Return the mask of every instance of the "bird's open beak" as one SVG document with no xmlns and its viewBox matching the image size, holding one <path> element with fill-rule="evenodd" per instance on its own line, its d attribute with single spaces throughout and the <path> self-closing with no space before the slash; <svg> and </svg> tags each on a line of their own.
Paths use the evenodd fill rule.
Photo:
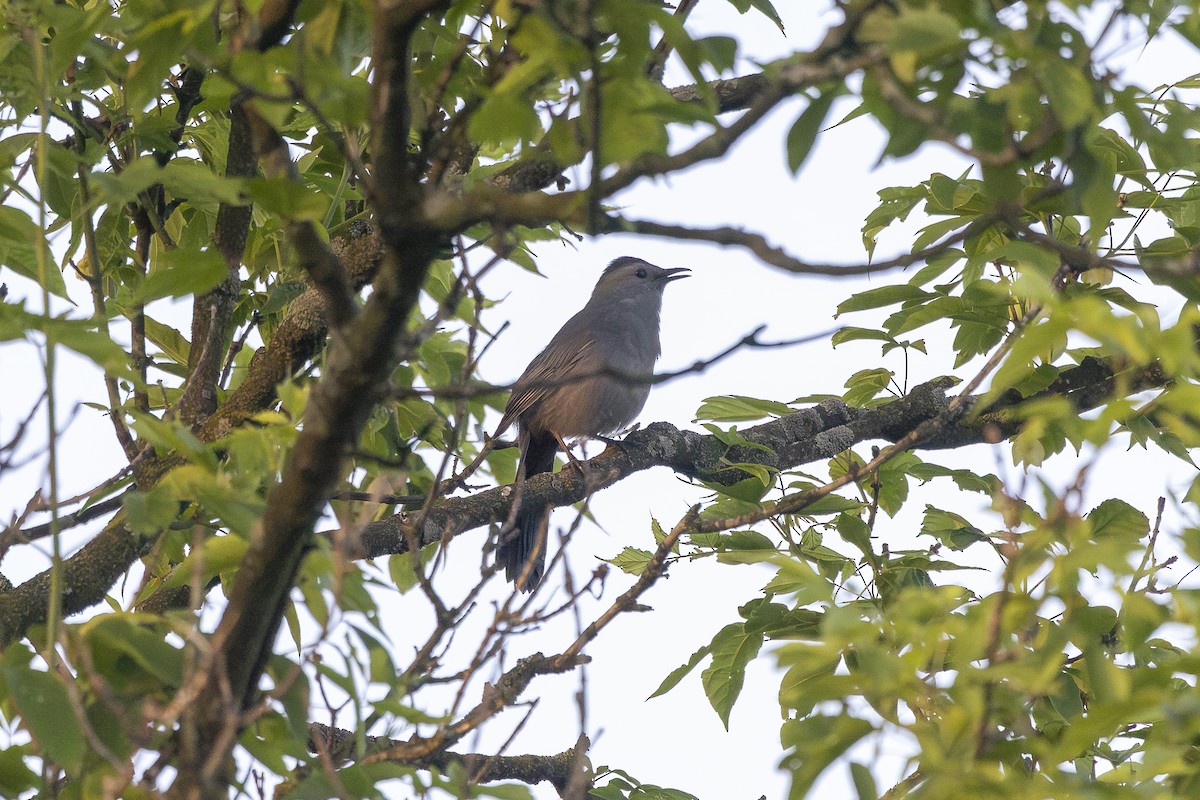
<svg viewBox="0 0 1200 800">
<path fill-rule="evenodd" d="M 686 268 L 672 268 L 670 269 L 665 269 L 663 274 L 659 279 L 661 283 L 666 283 L 683 278 L 689 277 L 690 273 L 690 270 Z"/>
</svg>

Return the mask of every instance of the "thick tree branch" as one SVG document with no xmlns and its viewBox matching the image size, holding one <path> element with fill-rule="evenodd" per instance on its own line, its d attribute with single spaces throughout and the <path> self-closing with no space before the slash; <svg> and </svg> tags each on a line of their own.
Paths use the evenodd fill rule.
<svg viewBox="0 0 1200 800">
<path fill-rule="evenodd" d="M 252 704 L 314 525 L 344 473 L 347 452 L 359 434 L 395 363 L 396 345 L 417 302 L 423 281 L 442 237 L 419 217 L 419 200 L 422 190 L 406 146 L 412 111 L 408 107 L 409 39 L 420 19 L 442 2 L 416 0 L 378 4 L 375 10 L 373 62 L 375 66 L 373 129 L 374 196 L 387 205 L 379 210 L 384 253 L 374 289 L 361 314 L 344 326 L 345 335 L 334 340 L 321 380 L 314 387 L 297 441 L 285 464 L 280 482 L 269 491 L 260 533 L 254 536 L 231 588 L 227 605 L 212 640 L 216 665 L 198 700 L 193 731 L 181 756 L 180 775 L 171 791 L 178 796 L 218 797 L 228 783 L 223 760 L 240 724 L 241 712 Z"/>
<path fill-rule="evenodd" d="M 746 109 L 762 94 L 771 83 L 771 79 L 764 73 L 760 72 L 732 78 L 711 81 L 704 84 L 692 84 L 674 87 L 669 90 L 673 97 L 682 102 L 703 102 L 707 94 L 715 98 L 717 115 Z M 794 88 L 798 91 L 809 87 L 802 85 L 798 85 Z"/>
<path fill-rule="evenodd" d="M 524 755 L 510 756 L 443 751 L 423 759 L 402 761 L 395 759 L 387 759 L 407 766 L 435 768 L 444 771 L 452 765 L 461 766 L 474 782 L 486 784 L 513 779 L 531 786 L 544 781 L 550 783 L 561 794 L 574 776 L 590 745 L 588 738 L 582 735 L 574 747 L 551 756 Z M 335 728 L 319 723 L 309 723 L 310 749 L 314 752 L 324 748 L 336 762 L 354 759 L 358 739 L 353 731 Z M 366 736 L 364 756 L 373 756 L 395 750 L 403 746 L 404 742 L 382 736 Z"/>
<path fill-rule="evenodd" d="M 906 397 L 872 409 L 851 408 L 833 399 L 738 433 L 751 443 L 769 448 L 770 454 L 755 447 L 728 449 L 715 438 L 690 431 L 680 431 L 666 423 L 654 423 L 587 462 L 586 479 L 573 469 L 528 480 L 522 492 L 536 501 L 556 506 L 569 505 L 604 487 L 651 467 L 664 466 L 699 480 L 729 484 L 748 476 L 726 466 L 727 461 L 757 463 L 780 471 L 830 457 L 855 444 L 872 440 L 897 441 L 920 423 L 943 412 L 949 400 L 944 393 L 954 382 L 941 378 L 916 388 Z M 1172 378 L 1156 364 L 1137 366 L 1087 357 L 1077 366 L 1064 369 L 1052 385 L 1028 399 L 1011 392 L 1000 397 L 990 408 L 959 420 L 919 444 L 919 450 L 954 449 L 974 444 L 1000 442 L 1020 432 L 1022 421 L 1019 405 L 1025 400 L 1064 396 L 1080 411 L 1097 407 L 1121 392 L 1131 394 L 1167 385 Z M 355 555 L 370 558 L 407 551 L 410 536 L 422 546 L 482 526 L 507 520 L 514 492 L 510 485 L 463 497 L 451 498 L 427 511 L 419 531 L 413 514 L 404 512 L 366 526 L 357 539 Z M 119 514 L 97 537 L 64 563 L 70 592 L 64 599 L 64 615 L 72 614 L 96 604 L 140 554 L 145 542 L 129 532 Z M 48 572 L 0 594 L 0 645 L 9 643 L 45 617 Z M 311 289 L 313 316 L 320 317 L 321 298 Z M 358 240 L 365 255 L 374 251 L 368 236 Z M 231 428 L 236 424 L 231 417 L 224 417 Z"/>
<path fill-rule="evenodd" d="M 714 436 L 680 430 L 666 423 L 652 423 L 578 468 L 533 477 L 525 482 L 522 496 L 532 502 L 554 506 L 570 505 L 635 473 L 657 466 L 669 467 L 678 474 L 704 482 L 730 485 L 749 476 L 741 470 L 729 467 L 729 463 L 755 463 L 779 472 L 831 457 L 856 444 L 872 440 L 899 441 L 923 423 L 943 415 L 952 400 L 945 394 L 955 381 L 944 377 L 916 387 L 907 396 L 871 409 L 854 408 L 834 399 L 739 432 L 747 446 L 729 448 Z M 416 516 L 406 511 L 365 526 L 358 538 L 356 555 L 369 558 L 407 551 L 410 539 L 423 546 L 482 526 L 506 521 L 516 492 L 513 486 L 502 486 L 466 497 L 454 497 Z M 1112 399 L 1115 389 L 1131 393 L 1166 385 L 1170 379 L 1157 365 L 1134 367 L 1087 358 L 1078 366 L 1064 369 L 1057 382 L 1030 400 L 1053 395 L 1066 396 L 1080 412 Z M 946 449 L 1001 441 L 1018 433 L 1023 422 L 1017 406 L 1025 398 L 1004 396 L 988 409 L 963 416 L 923 439 L 916 447 L 927 450 Z M 975 408 L 980 397 L 971 395 L 960 403 L 965 412 Z"/>
<path fill-rule="evenodd" d="M 61 566 L 64 591 L 62 601 L 62 616 L 66 617 L 102 602 L 111 586 L 128 570 L 130 565 L 141 555 L 145 540 L 142 536 L 134 534 L 125 526 L 125 513 L 119 512 L 102 530 L 76 553 L 63 561 Z M 0 593 L 0 649 L 22 637 L 30 626 L 42 623 L 47 619 L 51 578 L 49 569 L 16 587 Z"/>
</svg>

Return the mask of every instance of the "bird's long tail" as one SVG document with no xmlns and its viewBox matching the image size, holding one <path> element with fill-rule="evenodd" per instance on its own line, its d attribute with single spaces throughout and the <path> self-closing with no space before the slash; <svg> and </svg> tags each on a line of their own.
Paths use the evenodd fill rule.
<svg viewBox="0 0 1200 800">
<path fill-rule="evenodd" d="M 546 557 L 549 507 L 543 504 L 523 500 L 515 518 L 512 529 L 502 534 L 496 556 L 497 564 L 504 567 L 507 580 L 518 584 L 518 588 L 529 593 L 537 587 L 543 575 Z M 547 434 L 540 437 L 530 437 L 523 450 L 522 469 L 525 479 L 552 470 L 558 445 L 553 435 Z"/>
</svg>

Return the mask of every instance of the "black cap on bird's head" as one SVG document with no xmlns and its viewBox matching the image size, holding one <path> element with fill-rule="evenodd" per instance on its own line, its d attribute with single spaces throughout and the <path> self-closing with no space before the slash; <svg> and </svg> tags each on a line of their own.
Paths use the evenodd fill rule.
<svg viewBox="0 0 1200 800">
<path fill-rule="evenodd" d="M 632 293 L 641 290 L 652 289 L 661 292 L 667 283 L 686 277 L 690 274 L 690 270 L 685 268 L 676 268 L 664 269 L 632 256 L 623 256 L 614 260 L 607 266 L 596 285 L 593 295 L 611 292 Z"/>
</svg>

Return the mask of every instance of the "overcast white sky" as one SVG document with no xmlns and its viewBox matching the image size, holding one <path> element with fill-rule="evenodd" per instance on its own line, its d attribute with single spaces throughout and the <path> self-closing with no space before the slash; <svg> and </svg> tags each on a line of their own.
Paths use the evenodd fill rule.
<svg viewBox="0 0 1200 800">
<path fill-rule="evenodd" d="M 666 697 L 645 701 L 666 675 L 724 625 L 737 619 L 737 606 L 754 597 L 771 575 L 765 568 L 682 564 L 644 598 L 656 612 L 623 617 L 587 649 L 595 661 L 587 671 L 592 762 L 622 767 L 638 779 L 691 792 L 703 798 L 783 798 L 787 784 L 779 771 L 778 675 L 767 658 L 753 664 L 726 733 L 702 694 L 697 671 Z M 512 381 L 561 324 L 583 304 L 603 266 L 618 255 L 636 255 L 664 267 L 690 266 L 693 276 L 668 288 L 664 305 L 662 370 L 677 369 L 715 354 L 760 325 L 767 325 L 766 338 L 787 339 L 825 331 L 840 323 L 871 324 L 868 316 L 835 322 L 835 305 L 854 291 L 896 279 L 892 275 L 841 281 L 785 275 L 739 250 L 621 236 L 586 241 L 574 248 L 546 244 L 538 252 L 543 278 L 506 265 L 487 278 L 488 292 L 509 297 L 486 318 L 492 327 L 511 322 L 482 365 L 485 378 L 500 383 Z M 786 103 L 719 165 L 703 166 L 666 180 L 640 184 L 618 198 L 632 216 L 701 226 L 733 224 L 757 230 L 804 259 L 856 263 L 865 260 L 859 230 L 881 187 L 916 184 L 933 172 L 960 173 L 966 165 L 944 147 L 933 146 L 902 162 L 876 163 L 884 139 L 868 120 L 855 120 L 824 138 L 795 179 L 787 171 L 783 140 L 802 103 Z M 784 350 L 743 352 L 704 372 L 656 387 L 640 419 L 690 426 L 699 403 L 710 395 L 743 394 L 785 401 L 813 393 L 837 393 L 851 372 L 883 364 L 904 374 L 902 356 L 879 359 L 877 345 L 853 343 L 834 352 L 826 341 Z M 595 498 L 591 507 L 599 526 L 585 524 L 569 548 L 576 575 L 590 574 L 596 556 L 611 557 L 627 544 L 649 548 L 651 513 L 668 529 L 701 495 L 664 470 L 639 474 Z M 738 15 L 721 2 L 701 2 L 691 18 L 692 29 L 736 35 L 741 43 L 742 72 L 754 71 L 754 63 L 815 44 L 834 18 L 819 4 L 780 2 L 789 38 L 758 14 Z M 1121 452 L 1119 444 L 1095 473 L 1097 498 L 1116 494 L 1150 515 L 1164 487 L 1177 487 L 1189 476 L 1169 456 Z M 530 691 L 543 701 L 508 752 L 554 753 L 571 747 L 579 730 L 575 700 L 578 676 L 539 679 Z M 112 473 L 122 459 L 106 425 L 93 425 L 96 412 L 82 407 L 64 439 L 63 495 L 85 491 Z M 1120 63 L 1128 80 L 1151 86 L 1200 72 L 1200 61 L 1189 49 L 1169 41 L 1127 49 Z M 40 370 L 32 347 L 3 344 L 0 359 L 25 377 L 0 397 L 0 439 L 6 439 L 41 389 Z M 896 737 L 855 751 L 858 759 L 881 765 L 877 778 L 882 789 L 903 777 L 908 743 Z M 97 396 L 93 370 L 64 355 L 60 372 L 64 409 Z M 0 505 L 3 518 L 20 509 L 46 473 L 40 460 L 22 472 L 5 475 Z M 969 452 L 928 456 L 943 463 L 1014 474 L 1004 447 L 977 447 Z M 910 501 L 910 512 L 879 527 L 894 549 L 913 545 L 924 497 L 939 503 L 936 487 Z M 559 650 L 573 639 L 570 619 L 514 642 L 511 657 Z M 437 579 L 453 592 L 455 566 L 465 570 L 475 563 L 484 535 L 478 531 L 456 539 L 448 568 Z M 930 356 L 909 361 L 909 386 L 950 371 L 946 350 L 931 341 Z M 15 583 L 45 568 L 48 560 L 25 548 L 0 565 L 0 570 Z M 412 640 L 410 609 L 397 607 L 391 621 L 398 662 Z M 848 773 L 843 765 L 830 770 L 822 785 L 831 797 L 849 796 Z M 1063 484 L 1074 477 L 1073 459 L 1059 458 L 1047 467 L 1048 479 Z M 622 592 L 633 579 L 615 573 L 602 600 L 589 606 L 593 613 Z M 478 747 L 498 744 L 520 717 L 514 710 Z M 977 517 L 983 501 L 970 497 L 951 500 L 959 512 Z M 880 256 L 908 249 L 902 233 L 883 240 Z M 573 512 L 565 508 L 554 515 L 555 527 L 568 526 Z M 853 106 L 846 101 L 830 117 L 837 119 Z M 555 795 L 544 785 L 534 791 L 539 798 Z M 0 273 L 19 297 L 20 283 Z"/>
</svg>

